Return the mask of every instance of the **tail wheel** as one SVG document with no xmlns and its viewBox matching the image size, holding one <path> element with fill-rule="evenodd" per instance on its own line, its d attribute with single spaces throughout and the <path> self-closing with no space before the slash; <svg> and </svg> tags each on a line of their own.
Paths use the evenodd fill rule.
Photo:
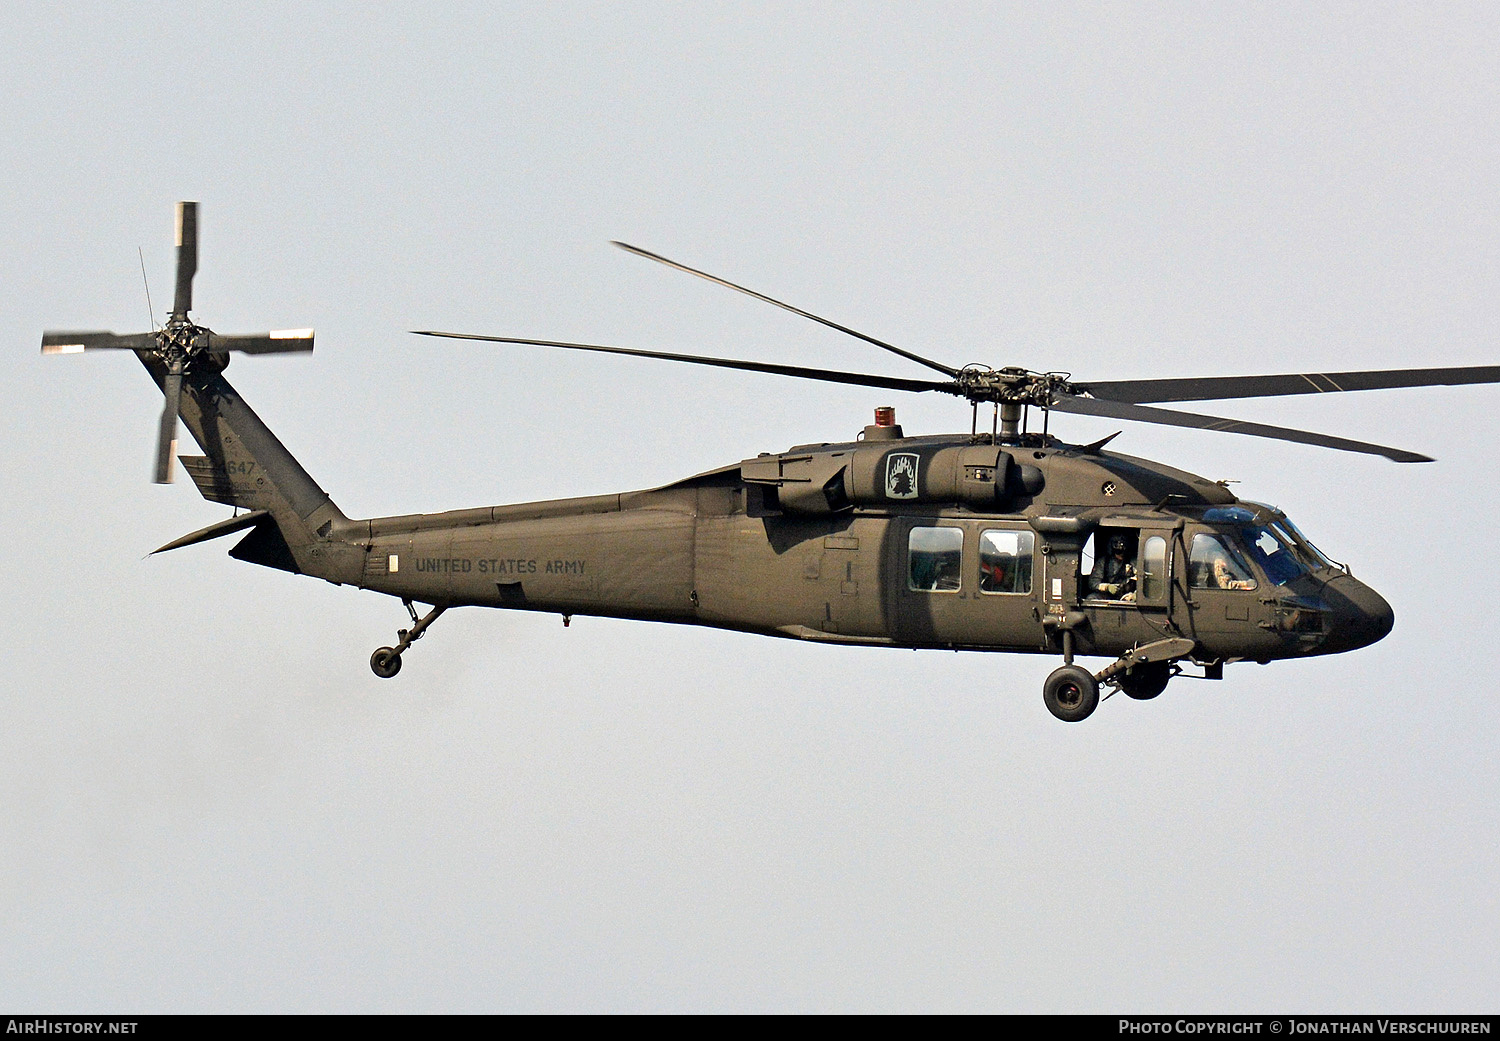
<svg viewBox="0 0 1500 1041">
<path fill-rule="evenodd" d="M 376 650 L 371 656 L 370 665 L 373 672 L 380 678 L 392 678 L 400 671 L 402 664 L 401 656 L 393 648 L 383 647 Z"/>
<path fill-rule="evenodd" d="M 1043 691 L 1044 701 L 1049 711 L 1059 719 L 1068 722 L 1078 722 L 1088 717 L 1099 704 L 1098 685 L 1091 673 L 1077 665 L 1065 665 L 1054 671 L 1045 681 Z"/>
</svg>

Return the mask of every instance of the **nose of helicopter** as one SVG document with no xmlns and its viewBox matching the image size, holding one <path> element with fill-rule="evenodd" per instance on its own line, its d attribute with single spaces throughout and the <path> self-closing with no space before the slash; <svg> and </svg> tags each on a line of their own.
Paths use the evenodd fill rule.
<svg viewBox="0 0 1500 1041">
<path fill-rule="evenodd" d="M 1338 653 L 1365 647 L 1381 640 L 1393 629 L 1394 613 L 1389 603 L 1373 589 L 1349 576 L 1343 575 L 1328 581 L 1323 589 L 1323 597 L 1330 610 L 1327 635 L 1319 648 L 1319 653 Z"/>
</svg>

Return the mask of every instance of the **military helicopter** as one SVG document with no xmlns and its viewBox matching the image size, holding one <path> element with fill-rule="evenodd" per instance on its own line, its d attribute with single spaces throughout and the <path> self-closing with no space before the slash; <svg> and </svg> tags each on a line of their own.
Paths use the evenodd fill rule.
<svg viewBox="0 0 1500 1041">
<path fill-rule="evenodd" d="M 1226 665 L 1345 652 L 1379 641 L 1394 625 L 1391 605 L 1318 548 L 1277 508 L 1237 499 L 1226 486 L 1162 464 L 1108 451 L 1109 439 L 1072 445 L 1049 432 L 1050 413 L 1069 413 L 1244 434 L 1416 462 L 1432 461 L 1413 452 L 1304 431 L 1150 407 L 1154 403 L 1500 382 L 1500 366 L 1091 382 L 1018 368 L 955 367 L 907 351 L 752 290 L 621 242 L 621 248 L 801 315 L 941 374 L 941 379 L 917 379 L 600 345 L 425 330 L 425 335 L 618 354 L 898 391 L 943 393 L 968 400 L 972 414 L 969 434 L 906 436 L 887 405 L 850 441 L 803 445 L 742 460 L 654 489 L 417 515 L 348 519 L 222 375 L 231 355 L 312 351 L 313 329 L 225 337 L 189 318 L 197 263 L 197 203 L 178 205 L 176 294 L 166 326 L 150 333 L 45 332 L 43 354 L 122 348 L 135 352 L 166 397 L 157 440 L 155 481 L 171 482 L 179 417 L 205 454 L 180 458 L 200 494 L 237 512 L 154 550 L 159 553 L 242 532 L 232 558 L 393 595 L 402 601 L 413 623 L 369 659 L 377 677 L 395 677 L 406 653 L 450 607 L 475 606 L 609 617 L 709 626 L 757 634 L 848 645 L 1054 654 L 1064 661 L 1043 683 L 1044 704 L 1059 720 L 1078 722 L 1096 710 L 1102 685 L 1140 700 L 1154 698 L 1190 667 L 1218 681 Z M 1096 672 L 1076 662 L 1090 656 L 1113 659 Z M 980 406 L 991 405 L 990 430 L 980 430 Z M 1031 409 L 1041 412 L 1041 431 L 1029 429 Z"/>
</svg>

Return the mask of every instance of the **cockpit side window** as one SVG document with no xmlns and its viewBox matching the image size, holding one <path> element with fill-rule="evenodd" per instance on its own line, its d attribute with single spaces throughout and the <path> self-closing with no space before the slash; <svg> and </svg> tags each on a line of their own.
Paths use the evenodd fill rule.
<svg viewBox="0 0 1500 1041">
<path fill-rule="evenodd" d="M 912 528 L 909 535 L 909 589 L 917 591 L 957 592 L 961 589 L 963 529 L 956 527 L 922 526 Z"/>
<path fill-rule="evenodd" d="M 1255 590 L 1258 584 L 1248 565 L 1230 540 L 1218 534 L 1200 533 L 1194 536 L 1190 552 L 1189 569 L 1190 586 L 1200 589 Z"/>
</svg>

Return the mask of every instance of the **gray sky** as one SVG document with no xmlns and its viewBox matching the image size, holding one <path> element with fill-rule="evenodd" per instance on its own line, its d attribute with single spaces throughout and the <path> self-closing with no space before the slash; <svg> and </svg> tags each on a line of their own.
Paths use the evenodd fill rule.
<svg viewBox="0 0 1500 1041">
<path fill-rule="evenodd" d="M 1494 1011 L 1500 925 L 1494 623 L 1499 387 L 1227 403 L 1221 413 L 1408 447 L 1439 459 L 1420 467 L 1247 438 L 1131 426 L 1115 444 L 1273 501 L 1395 606 L 1396 631 L 1378 646 L 1335 658 L 1229 669 L 1224 683 L 1179 682 L 1154 703 L 1109 700 L 1085 725 L 1058 724 L 1040 703 L 1051 659 L 820 647 L 696 629 L 467 610 L 447 615 L 386 683 L 365 662 L 406 620 L 397 601 L 236 563 L 219 542 L 143 560 L 151 548 L 225 515 L 190 487 L 148 484 L 160 397 L 131 356 L 39 357 L 43 328 L 146 329 L 140 246 L 160 319 L 171 298 L 173 202 L 202 201 L 195 318 L 223 332 L 316 325 L 311 359 L 237 358 L 229 377 L 349 515 L 404 513 L 647 487 L 764 451 L 853 435 L 889 397 L 912 433 L 964 428 L 963 404 L 648 362 L 410 337 L 416 327 L 581 340 L 920 376 L 924 371 L 796 317 L 610 249 L 617 237 L 715 272 L 932 357 L 1070 371 L 1084 379 L 1496 363 L 1499 11 L 1492 5 L 579 5 L 7 5 L 0 15 L 3 325 L 0 386 L 5 666 L 0 758 L 0 1008 L 46 1011 L 949 1010 Z M 1118 427 L 1067 416 L 1062 436 L 1093 441 Z"/>
</svg>

